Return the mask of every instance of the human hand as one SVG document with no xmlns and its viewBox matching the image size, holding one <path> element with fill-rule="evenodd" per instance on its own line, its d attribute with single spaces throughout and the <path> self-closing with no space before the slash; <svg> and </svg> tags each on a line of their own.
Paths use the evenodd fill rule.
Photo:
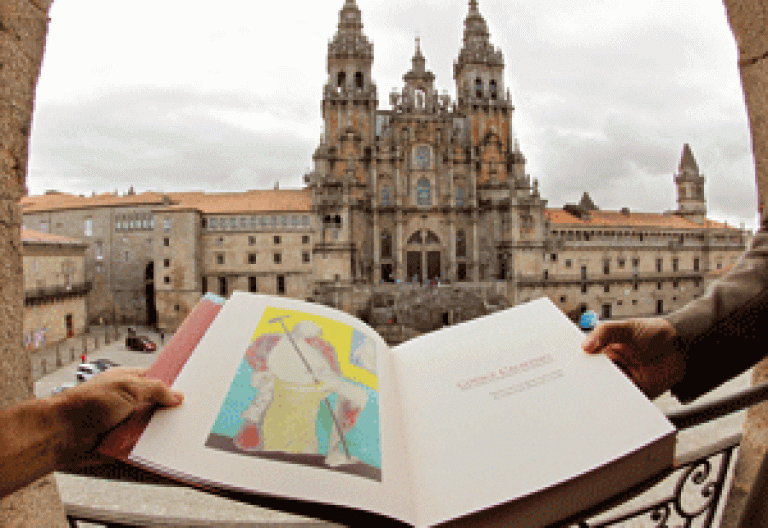
<svg viewBox="0 0 768 528">
<path fill-rule="evenodd" d="M 63 435 L 61 448 L 57 458 L 57 467 L 71 467 L 81 464 L 94 456 L 95 451 L 105 434 L 131 415 L 135 411 L 145 406 L 155 406 L 174 407 L 182 404 L 183 398 L 181 393 L 173 391 L 162 382 L 146 377 L 146 369 L 134 368 L 113 368 L 94 377 L 90 380 L 51 398 L 51 402 L 55 411 L 55 416 Z"/>
<path fill-rule="evenodd" d="M 628 375 L 637 386 L 650 398 L 655 398 L 671 388 L 682 379 L 685 372 L 685 357 L 674 345 L 675 330 L 667 320 L 662 318 L 644 318 L 619 321 L 607 321 L 599 324 L 593 332 L 587 337 L 582 346 L 587 353 L 603 353 Z"/>
</svg>

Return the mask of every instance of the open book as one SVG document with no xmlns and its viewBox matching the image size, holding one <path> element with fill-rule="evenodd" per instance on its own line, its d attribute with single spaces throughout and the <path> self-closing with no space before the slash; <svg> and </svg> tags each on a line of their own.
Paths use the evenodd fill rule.
<svg viewBox="0 0 768 528">
<path fill-rule="evenodd" d="M 350 315 L 330 308 L 285 298 L 236 293 L 224 304 L 205 297 L 168 344 L 150 372 L 186 394 L 182 407 L 157 411 L 147 425 L 136 419 L 132 425 L 143 432 L 136 443 L 128 425 L 110 438 L 103 451 L 181 480 L 232 489 L 368 510 L 421 528 L 453 520 L 455 524 L 541 527 L 562 520 L 646 479 L 672 464 L 675 430 L 660 411 L 605 357 L 586 355 L 579 347 L 584 335 L 550 301 L 543 299 L 418 337 L 391 349 L 369 326 Z"/>
</svg>

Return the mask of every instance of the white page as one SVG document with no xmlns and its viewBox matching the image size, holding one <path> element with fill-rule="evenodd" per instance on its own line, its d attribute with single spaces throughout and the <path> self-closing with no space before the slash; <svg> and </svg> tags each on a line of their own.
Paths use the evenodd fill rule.
<svg viewBox="0 0 768 528">
<path fill-rule="evenodd" d="M 426 526 L 527 495 L 605 464 L 674 431 L 670 423 L 605 356 L 587 356 L 579 347 L 584 335 L 548 300 L 544 299 L 414 339 L 392 350 L 399 383 L 408 400 L 404 405 L 406 434 L 411 449 L 417 509 L 418 526 Z"/>
<path fill-rule="evenodd" d="M 360 508 L 412 522 L 414 514 L 400 421 L 397 417 L 391 357 L 386 344 L 372 329 L 350 315 L 322 306 L 281 298 L 235 293 L 225 305 L 172 387 L 185 393 L 185 403 L 178 408 L 158 411 L 131 454 L 131 459 L 150 466 L 227 487 Z M 269 416 L 265 412 L 261 431 L 266 447 L 246 452 L 228 437 L 245 426 L 243 405 L 249 414 L 260 405 L 257 398 L 243 404 L 241 395 L 254 387 L 243 387 L 242 379 L 252 380 L 254 370 L 246 351 L 270 319 L 275 314 L 290 314 L 285 326 L 293 333 L 296 321 L 312 320 L 323 330 L 322 339 L 332 344 L 339 356 L 352 351 L 352 344 L 344 351 L 345 328 L 350 327 L 356 332 L 351 339 L 369 338 L 365 345 L 374 344 L 378 377 L 378 412 L 376 416 L 371 390 L 354 426 L 362 428 L 365 419 L 366 437 L 354 441 L 354 427 L 346 436 L 351 456 L 373 457 L 366 469 L 375 466 L 374 445 L 369 433 L 378 419 L 380 459 L 380 481 L 368 476 L 342 473 L 324 463 L 310 467 L 303 462 L 274 460 L 272 448 L 284 439 L 279 435 L 289 429 L 268 428 Z M 258 394 L 273 394 L 269 409 L 277 409 L 281 394 L 278 385 L 285 382 L 273 373 L 279 371 L 282 356 L 273 351 L 287 343 L 284 337 L 269 337 L 285 332 L 277 322 L 265 339 L 277 339 L 268 357 L 269 368 L 256 381 L 268 380 L 268 385 L 260 387 Z M 343 384 L 363 386 L 347 376 L 370 381 L 371 363 L 357 355 L 345 366 L 342 359 Z M 293 446 L 296 440 L 309 441 L 298 426 L 283 444 Z M 313 401 L 318 421 L 324 404 Z M 290 415 L 290 426 L 307 421 Z M 225 441 L 227 448 L 211 447 L 213 441 Z M 312 350 L 305 349 L 303 354 L 312 362 Z M 354 353 L 371 349 L 359 346 Z M 303 461 L 307 456 L 290 454 Z"/>
</svg>

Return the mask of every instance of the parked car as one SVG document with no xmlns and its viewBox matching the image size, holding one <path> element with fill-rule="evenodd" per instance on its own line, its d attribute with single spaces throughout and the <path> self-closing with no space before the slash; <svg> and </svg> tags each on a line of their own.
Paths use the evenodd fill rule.
<svg viewBox="0 0 768 528">
<path fill-rule="evenodd" d="M 98 359 L 90 362 L 81 364 L 77 367 L 76 378 L 78 382 L 82 382 L 87 381 L 96 375 L 118 365 L 118 364 L 107 359 Z"/>
<path fill-rule="evenodd" d="M 157 349 L 156 344 L 146 336 L 136 335 L 128 335 L 125 340 L 125 345 L 128 349 L 133 350 L 144 352 L 152 352 Z"/>
</svg>

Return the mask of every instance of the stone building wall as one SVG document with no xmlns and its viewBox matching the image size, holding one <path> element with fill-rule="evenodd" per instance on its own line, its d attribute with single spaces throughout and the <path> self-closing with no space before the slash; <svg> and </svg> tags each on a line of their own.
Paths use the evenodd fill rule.
<svg viewBox="0 0 768 528">
<path fill-rule="evenodd" d="M 25 193 L 28 156 L 28 143 L 31 127 L 35 90 L 43 54 L 48 21 L 47 13 L 52 0 L 3 0 L 0 4 L 0 78 L 0 253 L 3 257 L 0 266 L 0 317 L 3 322 L 0 333 L 0 406 L 5 407 L 31 397 L 32 386 L 29 356 L 22 350 L 23 316 L 23 290 L 22 247 L 20 236 L 21 213 L 18 201 Z M 0 501 L 0 525 L 11 528 L 33 526 L 67 527 L 63 509 L 53 476 L 49 476 Z"/>
</svg>

